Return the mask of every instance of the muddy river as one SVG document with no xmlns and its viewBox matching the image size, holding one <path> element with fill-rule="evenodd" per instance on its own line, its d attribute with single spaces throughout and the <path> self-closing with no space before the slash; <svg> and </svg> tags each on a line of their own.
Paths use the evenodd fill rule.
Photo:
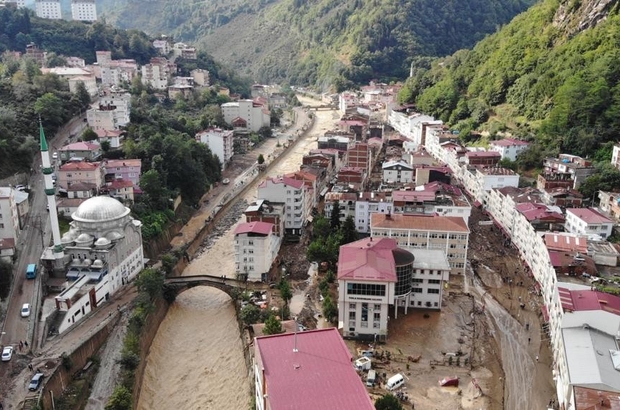
<svg viewBox="0 0 620 410">
<path fill-rule="evenodd" d="M 138 406 L 138 410 L 233 409 L 250 408 L 251 399 L 250 382 L 244 360 L 242 344 L 231 299 L 221 291 L 206 287 L 198 287 L 186 291 L 179 295 L 161 324 L 150 350 Z M 219 238 L 215 245 L 193 260 L 183 275 L 204 274 L 234 276 L 233 232 L 235 225 L 225 235 Z M 314 127 L 305 140 L 300 142 L 269 176 L 273 176 L 298 170 L 303 155 L 309 150 L 316 147 L 316 136 L 331 128 L 339 117 L 334 111 L 320 111 L 317 116 Z M 251 201 L 255 199 L 255 190 L 245 199 Z"/>
</svg>

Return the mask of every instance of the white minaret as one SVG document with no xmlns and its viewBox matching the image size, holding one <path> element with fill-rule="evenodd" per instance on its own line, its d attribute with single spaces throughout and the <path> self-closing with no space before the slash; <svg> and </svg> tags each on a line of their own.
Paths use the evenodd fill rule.
<svg viewBox="0 0 620 410">
<path fill-rule="evenodd" d="M 52 175 L 54 171 L 51 165 L 48 148 L 41 121 L 40 122 L 40 144 L 42 163 L 42 171 L 44 178 L 45 193 L 47 197 L 47 202 L 49 211 L 53 240 L 53 251 L 56 259 L 63 257 L 63 248 L 61 241 L 55 195 L 55 189 L 53 185 Z"/>
</svg>

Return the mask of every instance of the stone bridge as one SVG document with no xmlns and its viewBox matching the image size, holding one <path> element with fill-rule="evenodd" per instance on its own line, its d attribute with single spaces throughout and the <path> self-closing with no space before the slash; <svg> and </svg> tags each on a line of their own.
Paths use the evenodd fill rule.
<svg viewBox="0 0 620 410">
<path fill-rule="evenodd" d="M 246 291 L 263 291 L 269 288 L 268 284 L 260 282 L 251 282 L 223 277 L 207 275 L 198 275 L 194 276 L 186 276 L 170 277 L 164 280 L 164 294 L 167 296 L 166 299 L 172 298 L 172 300 L 179 294 L 188 289 L 197 286 L 208 286 L 216 288 L 223 291 L 229 295 L 232 299 L 236 299 L 240 292 Z"/>
</svg>

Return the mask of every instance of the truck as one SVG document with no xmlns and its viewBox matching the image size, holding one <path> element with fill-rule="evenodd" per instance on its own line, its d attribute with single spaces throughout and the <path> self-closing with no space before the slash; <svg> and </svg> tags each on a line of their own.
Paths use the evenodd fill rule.
<svg viewBox="0 0 620 410">
<path fill-rule="evenodd" d="M 37 265 L 35 264 L 28 264 L 26 271 L 26 278 L 29 279 L 34 279 L 36 276 L 37 269 Z"/>
</svg>

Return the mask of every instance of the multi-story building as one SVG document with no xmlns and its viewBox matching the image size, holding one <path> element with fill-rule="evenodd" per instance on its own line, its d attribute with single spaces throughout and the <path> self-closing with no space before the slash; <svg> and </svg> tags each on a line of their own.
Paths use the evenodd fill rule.
<svg viewBox="0 0 620 410">
<path fill-rule="evenodd" d="M 250 100 L 238 100 L 240 101 L 226 103 L 221 106 L 223 116 L 227 124 L 232 124 L 235 119 L 240 118 L 246 122 L 247 129 L 256 133 L 261 127 L 270 127 L 270 113 L 266 105 Z"/>
<path fill-rule="evenodd" d="M 350 133 L 338 132 L 332 132 L 318 137 L 317 142 L 317 149 L 335 149 L 341 151 L 348 151 L 354 144 L 354 135 Z"/>
<path fill-rule="evenodd" d="M 393 208 L 393 204 L 387 192 L 360 192 L 355 201 L 355 210 L 354 219 L 357 231 L 365 234 L 369 232 L 370 220 L 372 214 L 377 213 L 389 213 Z M 325 212 L 327 215 L 327 210 L 328 204 L 326 199 L 325 204 Z"/>
<path fill-rule="evenodd" d="M 211 127 L 205 130 L 198 132 L 195 137 L 198 142 L 208 145 L 212 153 L 218 157 L 222 166 L 223 170 L 232 158 L 234 153 L 233 146 L 233 131 L 229 131 Z"/>
<path fill-rule="evenodd" d="M 94 131 L 97 135 L 97 139 L 100 145 L 107 141 L 110 145 L 110 148 L 116 149 L 121 147 L 121 143 L 125 135 L 125 131 L 120 129 L 116 130 L 99 129 Z"/>
<path fill-rule="evenodd" d="M 0 0 L 0 7 L 9 6 L 11 5 L 9 4 L 15 4 L 18 9 L 24 8 L 26 7 L 26 3 L 25 0 Z"/>
<path fill-rule="evenodd" d="M 373 410 L 374 406 L 359 376 L 352 365 L 353 359 L 337 329 L 332 328 L 281 334 L 254 338 L 254 364 L 255 401 L 257 410 L 278 410 L 289 409 L 304 410 L 327 409 L 350 410 Z"/>
<path fill-rule="evenodd" d="M 273 203 L 280 203 L 284 204 L 286 208 L 285 225 L 285 233 L 295 235 L 301 235 L 303 229 L 307 223 L 309 216 L 307 203 L 308 199 L 304 181 L 297 180 L 287 177 L 280 176 L 266 179 L 258 186 L 257 198 L 267 200 Z"/>
<path fill-rule="evenodd" d="M 97 55 L 99 65 L 101 72 L 102 86 L 114 86 L 119 87 L 123 85 L 123 83 L 131 83 L 138 73 L 138 66 L 136 61 L 132 59 L 112 60 L 108 60 L 109 55 L 105 54 Z M 102 58 L 100 63 L 99 61 L 100 55 Z M 105 52 L 96 52 L 99 53 L 107 53 Z"/>
<path fill-rule="evenodd" d="M 110 196 L 114 198 L 119 200 L 124 203 L 131 204 L 135 200 L 134 191 L 134 183 L 129 180 L 119 179 L 115 179 L 106 183 L 100 190 L 101 194 L 106 193 Z"/>
<path fill-rule="evenodd" d="M 195 47 L 188 46 L 187 44 L 178 42 L 173 45 L 173 54 L 175 58 L 181 58 L 186 59 L 193 60 L 197 59 L 197 52 Z"/>
<path fill-rule="evenodd" d="M 11 239 L 17 241 L 20 229 L 18 210 L 14 194 L 13 189 L 9 187 L 0 187 L 0 239 Z"/>
<path fill-rule="evenodd" d="M 59 167 L 57 173 L 57 184 L 62 188 L 67 188 L 76 183 L 83 183 L 92 184 L 97 191 L 99 190 L 104 183 L 103 168 L 99 162 L 74 161 L 70 161 Z"/>
<path fill-rule="evenodd" d="M 316 175 L 310 172 L 301 170 L 285 175 L 286 177 L 302 181 L 304 182 L 306 193 L 306 200 L 305 204 L 306 208 L 306 212 L 309 216 L 311 214 L 313 209 L 317 207 L 320 199 L 319 197 L 318 180 Z"/>
<path fill-rule="evenodd" d="M 266 281 L 267 277 L 272 265 L 278 254 L 282 238 L 274 233 L 274 225 L 267 222 L 246 222 L 238 225 L 234 232 L 235 262 L 237 276 L 252 281 Z"/>
<path fill-rule="evenodd" d="M 350 146 L 347 152 L 347 166 L 353 168 L 360 168 L 364 170 L 369 173 L 373 170 L 374 164 L 375 150 L 371 149 L 370 145 L 368 143 L 356 141 L 352 146 Z"/>
<path fill-rule="evenodd" d="M 166 90 L 173 76 L 177 70 L 176 64 L 164 57 L 155 57 L 150 59 L 150 63 L 142 66 L 141 70 L 142 76 L 142 84 L 149 85 L 156 89 L 162 90 Z"/>
<path fill-rule="evenodd" d="M 92 107 L 87 112 L 87 119 L 89 127 L 95 131 L 102 130 L 117 130 L 128 123 L 127 118 L 127 111 L 114 105 L 102 105 L 101 104 Z"/>
<path fill-rule="evenodd" d="M 420 145 L 424 145 L 421 133 L 416 133 L 415 131 L 418 126 L 424 123 L 434 122 L 434 117 L 425 115 L 416 112 L 412 112 L 403 106 L 398 108 L 389 108 L 388 119 L 390 125 L 398 132 L 412 141 L 414 148 Z"/>
<path fill-rule="evenodd" d="M 387 161 L 382 164 L 383 176 L 383 182 L 389 184 L 407 184 L 413 182 L 414 168 L 406 162 L 401 160 L 402 161 Z"/>
<path fill-rule="evenodd" d="M 108 159 L 103 162 L 104 175 L 107 182 L 111 182 L 115 180 L 119 180 L 130 181 L 134 186 L 138 186 L 139 184 L 141 173 L 141 159 Z"/>
<path fill-rule="evenodd" d="M 91 97 L 97 94 L 98 90 L 95 77 L 93 73 L 93 75 L 89 75 L 73 77 L 68 79 L 69 88 L 72 93 L 76 93 L 78 90 L 78 84 L 82 83 L 87 91 Z"/>
<path fill-rule="evenodd" d="M 593 164 L 592 160 L 582 158 L 578 156 L 567 154 L 561 154 L 556 158 L 546 158 L 543 163 L 544 167 L 544 174 L 547 179 L 558 179 L 571 180 L 573 183 L 572 188 L 577 189 L 582 182 L 588 177 L 596 173 L 597 171 Z"/>
<path fill-rule="evenodd" d="M 501 158 L 501 153 L 494 151 L 467 151 L 464 157 L 466 164 L 474 166 L 491 167 L 496 166 L 499 162 Z"/>
<path fill-rule="evenodd" d="M 202 69 L 195 69 L 190 72 L 191 77 L 193 78 L 196 85 L 206 87 L 210 86 L 210 74 L 208 70 Z"/>
<path fill-rule="evenodd" d="M 271 223 L 273 226 L 273 233 L 279 237 L 283 237 L 284 233 L 285 205 L 281 203 L 271 203 L 263 199 L 259 199 L 249 205 L 244 212 L 246 222 L 262 222 Z"/>
<path fill-rule="evenodd" d="M 495 151 L 500 153 L 502 159 L 507 159 L 511 161 L 516 161 L 518 154 L 527 149 L 529 145 L 527 142 L 521 140 L 510 138 L 504 138 L 506 139 L 491 141 L 490 143 L 489 150 Z"/>
<path fill-rule="evenodd" d="M 572 233 L 592 235 L 598 235 L 604 238 L 611 236 L 613 228 L 614 221 L 592 208 L 571 208 L 566 210 L 566 230 Z"/>
<path fill-rule="evenodd" d="M 434 182 L 417 187 L 415 190 L 400 190 L 392 192 L 393 213 L 401 213 L 434 214 L 446 216 L 462 217 L 467 223 L 471 214 L 471 206 L 465 195 L 462 192 L 460 188 L 440 182 Z"/>
<path fill-rule="evenodd" d="M 615 168 L 620 169 L 620 143 L 616 143 L 613 148 L 612 155 L 611 163 Z"/>
<path fill-rule="evenodd" d="M 115 88 L 110 88 L 103 93 L 99 98 L 99 107 L 100 111 L 102 106 L 106 109 L 111 108 L 114 112 L 114 113 L 118 127 L 127 125 L 130 121 L 131 107 L 131 95 L 124 90 Z"/>
<path fill-rule="evenodd" d="M 451 268 L 449 263 L 443 250 L 433 249 L 404 248 L 414 255 L 411 295 L 409 302 L 410 307 L 433 309 L 441 309 L 444 285 L 449 281 Z M 400 306 L 404 305 L 405 300 L 402 300 Z"/>
<path fill-rule="evenodd" d="M 61 4 L 60 0 L 35 0 L 35 10 L 37 17 L 51 19 L 61 19 L 62 17 Z"/>
<path fill-rule="evenodd" d="M 81 159 L 89 161 L 96 161 L 102 156 L 102 150 L 100 144 L 93 142 L 77 142 L 63 146 L 58 151 L 61 162 L 65 162 L 74 159 Z"/>
<path fill-rule="evenodd" d="M 163 35 L 161 39 L 157 39 L 153 41 L 153 47 L 158 50 L 159 54 L 163 56 L 167 56 L 170 52 L 171 51 L 171 47 L 170 43 L 167 38 L 166 39 Z"/>
<path fill-rule="evenodd" d="M 376 213 L 371 215 L 370 229 L 372 237 L 388 237 L 393 238 L 397 241 L 399 246 L 410 248 L 425 249 L 441 249 L 447 257 L 452 274 L 464 274 L 467 260 L 469 230 L 465 221 L 462 217 L 452 217 L 432 215 L 384 214 Z"/>
<path fill-rule="evenodd" d="M 71 5 L 72 19 L 82 21 L 88 21 L 92 22 L 97 20 L 97 10 L 95 0 L 71 0 Z"/>
<path fill-rule="evenodd" d="M 518 187 L 519 183 L 519 175 L 510 169 L 498 167 L 478 167 L 467 168 L 461 174 L 464 187 L 474 198 L 483 198 L 482 204 L 486 205 L 488 192 L 494 188 L 513 187 Z"/>
<path fill-rule="evenodd" d="M 617 221 L 620 221 L 620 194 L 613 192 L 598 191 L 598 196 L 600 201 L 599 206 L 602 212 L 609 216 Z"/>
</svg>

